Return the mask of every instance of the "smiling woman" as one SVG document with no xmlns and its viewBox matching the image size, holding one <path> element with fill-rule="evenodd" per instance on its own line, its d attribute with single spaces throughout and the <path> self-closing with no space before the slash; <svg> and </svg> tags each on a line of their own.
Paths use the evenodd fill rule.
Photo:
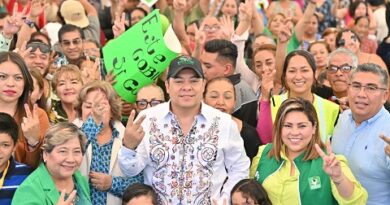
<svg viewBox="0 0 390 205">
<path fill-rule="evenodd" d="M 37 166 L 40 152 L 40 146 L 45 132 L 49 125 L 48 119 L 45 111 L 36 106 L 32 107 L 30 103 L 30 94 L 32 90 L 33 82 L 32 78 L 22 58 L 17 54 L 13 52 L 0 52 L 0 112 L 3 112 L 13 116 L 16 121 L 22 127 L 18 132 L 22 134 L 17 143 L 17 147 L 15 153 L 15 159 L 20 162 L 27 164 L 35 168 Z"/>
<path fill-rule="evenodd" d="M 367 200 L 367 192 L 355 178 L 350 170 L 344 157 L 333 153 L 329 143 L 325 145 L 321 141 L 319 133 L 319 122 L 317 116 L 316 110 L 310 101 L 305 100 L 301 98 L 290 98 L 282 103 L 277 113 L 274 128 L 274 134 L 272 143 L 260 147 L 257 155 L 253 160 L 250 172 L 250 177 L 255 179 L 261 183 L 267 192 L 270 199 L 273 204 L 311 204 L 314 200 L 318 205 L 345 204 L 364 204 Z M 326 154 L 323 152 L 326 148 Z"/>
<path fill-rule="evenodd" d="M 85 152 L 86 138 L 84 134 L 72 123 L 59 123 L 49 128 L 45 136 L 43 145 L 42 146 L 43 154 L 42 158 L 43 162 L 39 166 L 22 184 L 15 193 L 12 204 L 22 205 L 23 204 L 61 204 L 90 205 L 89 188 L 87 180 L 78 170 Z"/>
<path fill-rule="evenodd" d="M 314 94 L 312 90 L 316 84 L 315 75 L 316 66 L 314 58 L 309 52 L 302 50 L 297 50 L 288 54 L 283 66 L 282 79 L 283 86 L 287 89 L 287 93 L 280 95 L 276 95 L 272 97 L 272 107 L 270 101 L 265 101 L 262 99 L 261 106 L 271 106 L 270 109 L 266 109 L 267 113 L 262 113 L 262 124 L 271 120 L 274 121 L 278 110 L 281 104 L 287 99 L 300 97 L 312 103 L 316 109 L 319 119 L 320 135 L 323 142 L 327 141 L 332 133 L 339 111 L 339 106 L 336 104 L 320 97 Z M 267 129 L 271 132 L 272 127 L 262 127 L 262 129 Z"/>
</svg>

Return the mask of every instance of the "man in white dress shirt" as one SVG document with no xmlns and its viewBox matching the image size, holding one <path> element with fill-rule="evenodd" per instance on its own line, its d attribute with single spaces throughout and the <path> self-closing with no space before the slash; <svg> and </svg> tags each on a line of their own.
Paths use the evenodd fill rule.
<svg viewBox="0 0 390 205">
<path fill-rule="evenodd" d="M 143 169 L 145 183 L 151 185 L 159 195 L 160 204 L 211 204 L 212 198 L 221 201 L 229 199 L 231 190 L 238 181 L 248 177 L 250 161 L 245 153 L 243 142 L 236 125 L 230 116 L 202 103 L 202 95 L 206 84 L 200 63 L 197 59 L 187 56 L 179 56 L 171 62 L 167 76 L 166 87 L 170 97 L 170 101 L 150 108 L 140 113 L 138 121 L 131 120 L 134 114 L 130 117 L 122 147 L 119 153 L 120 166 L 123 172 L 130 176 L 138 175 Z"/>
</svg>

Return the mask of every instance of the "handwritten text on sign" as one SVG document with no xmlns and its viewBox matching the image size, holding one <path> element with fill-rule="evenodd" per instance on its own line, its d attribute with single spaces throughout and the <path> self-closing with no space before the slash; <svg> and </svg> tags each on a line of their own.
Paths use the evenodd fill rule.
<svg viewBox="0 0 390 205">
<path fill-rule="evenodd" d="M 155 10 L 123 34 L 103 48 L 105 66 L 109 70 L 114 69 L 114 74 L 116 74 L 116 79 L 117 83 L 113 86 L 117 92 L 122 98 L 128 102 L 135 102 L 137 93 L 140 88 L 153 82 L 167 67 L 172 59 L 178 55 L 167 48 L 163 37 L 160 16 L 158 10 Z"/>
</svg>

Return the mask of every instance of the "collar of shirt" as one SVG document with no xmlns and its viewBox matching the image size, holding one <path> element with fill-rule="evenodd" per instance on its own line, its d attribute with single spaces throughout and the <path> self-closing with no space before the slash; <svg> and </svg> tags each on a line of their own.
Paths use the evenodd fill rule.
<svg viewBox="0 0 390 205">
<path fill-rule="evenodd" d="M 206 121 L 206 122 L 212 120 L 213 115 L 210 113 L 217 111 L 217 110 L 202 102 L 200 111 L 198 115 L 195 116 L 193 116 L 198 118 L 199 119 L 197 120 Z M 161 108 L 160 112 L 165 120 L 170 119 L 176 115 L 171 111 L 170 106 L 171 101 L 168 101 L 168 102 L 160 104 Z"/>
<path fill-rule="evenodd" d="M 367 124 L 365 123 L 371 124 L 373 123 L 379 118 L 386 112 L 388 111 L 383 107 L 385 106 L 382 106 L 378 113 L 377 113 L 372 117 L 369 119 L 362 122 L 361 124 Z M 350 120 L 350 122 L 356 124 L 356 123 L 353 118 L 352 112 L 349 108 L 348 112 L 348 116 Z"/>
</svg>

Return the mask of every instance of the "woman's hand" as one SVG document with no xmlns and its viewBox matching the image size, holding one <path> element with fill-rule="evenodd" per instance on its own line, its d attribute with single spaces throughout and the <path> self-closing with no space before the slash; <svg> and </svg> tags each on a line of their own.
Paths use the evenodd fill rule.
<svg viewBox="0 0 390 205">
<path fill-rule="evenodd" d="M 76 196 L 77 191 L 75 190 L 74 189 L 65 201 L 65 195 L 66 191 L 64 190 L 62 191 L 61 192 L 60 197 L 56 205 L 71 205 L 75 204 L 73 203 Z"/>
<path fill-rule="evenodd" d="M 24 104 L 26 115 L 23 119 L 21 126 L 23 134 L 26 139 L 28 144 L 31 145 L 37 145 L 39 142 L 40 122 L 39 119 L 38 108 L 37 104 L 34 104 L 33 109 L 33 111 L 31 112 L 28 104 Z"/>
<path fill-rule="evenodd" d="M 335 184 L 339 183 L 343 180 L 344 176 L 341 169 L 340 163 L 337 159 L 335 154 L 333 152 L 329 141 L 328 141 L 325 146 L 326 146 L 327 154 L 325 154 L 318 144 L 315 144 L 316 152 L 317 150 L 318 154 L 322 157 L 324 163 L 323 164 L 323 169 L 330 177 Z"/>
<path fill-rule="evenodd" d="M 102 122 L 105 117 L 109 117 L 105 115 L 107 115 L 109 114 L 110 108 L 109 103 L 105 94 L 100 90 L 99 91 L 95 96 L 95 100 L 92 105 L 92 116 L 96 124 L 98 125 Z"/>
<path fill-rule="evenodd" d="M 101 191 L 106 191 L 110 189 L 112 185 L 112 176 L 104 173 L 97 172 L 93 172 L 91 171 L 89 175 L 90 180 L 92 185 L 93 186 L 97 189 Z"/>
</svg>

